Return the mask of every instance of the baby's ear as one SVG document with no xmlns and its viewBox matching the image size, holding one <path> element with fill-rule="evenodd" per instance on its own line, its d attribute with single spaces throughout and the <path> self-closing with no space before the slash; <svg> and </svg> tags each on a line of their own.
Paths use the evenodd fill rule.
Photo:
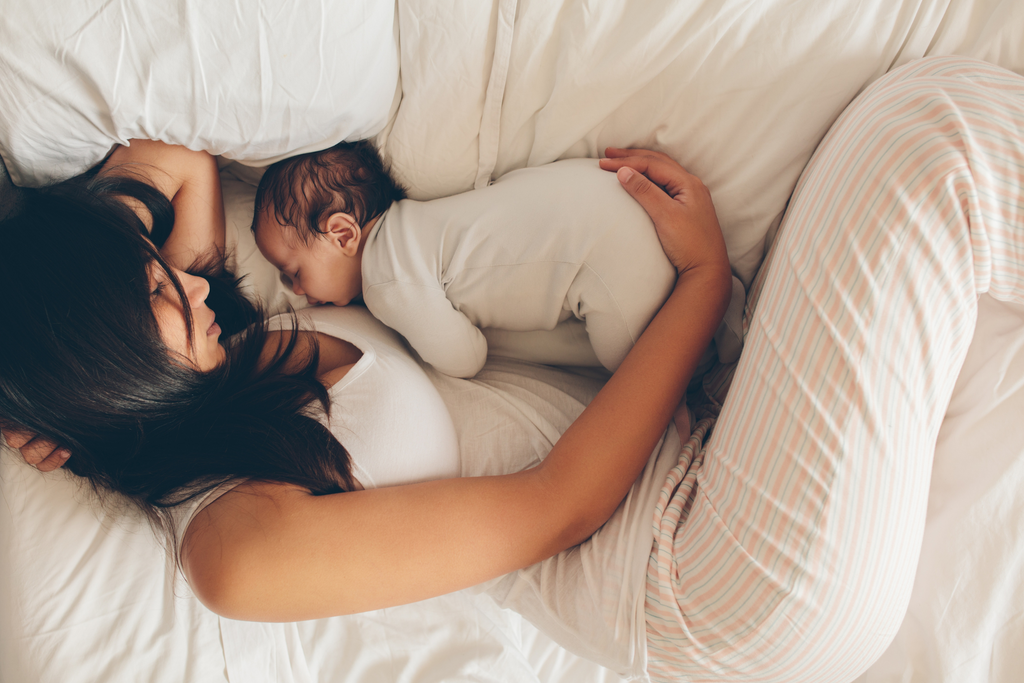
<svg viewBox="0 0 1024 683">
<path fill-rule="evenodd" d="M 329 216 L 326 222 L 325 237 L 332 242 L 338 244 L 349 257 L 357 254 L 361 236 L 361 228 L 352 215 L 339 212 Z"/>
</svg>

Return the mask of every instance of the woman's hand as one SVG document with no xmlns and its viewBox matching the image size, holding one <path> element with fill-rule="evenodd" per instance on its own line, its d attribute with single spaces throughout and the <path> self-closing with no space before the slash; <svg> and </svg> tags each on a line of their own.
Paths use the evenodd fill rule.
<svg viewBox="0 0 1024 683">
<path fill-rule="evenodd" d="M 727 252 L 710 193 L 701 181 L 664 153 L 646 150 L 609 148 L 605 149 L 608 158 L 600 159 L 600 168 L 616 172 L 621 184 L 651 216 L 666 254 L 680 274 L 698 268 L 729 269 Z"/>
<path fill-rule="evenodd" d="M 58 447 L 55 443 L 30 431 L 5 429 L 3 435 L 9 446 L 19 450 L 24 460 L 30 465 L 44 472 L 55 470 L 63 466 L 70 456 L 70 452 L 66 449 Z"/>
</svg>

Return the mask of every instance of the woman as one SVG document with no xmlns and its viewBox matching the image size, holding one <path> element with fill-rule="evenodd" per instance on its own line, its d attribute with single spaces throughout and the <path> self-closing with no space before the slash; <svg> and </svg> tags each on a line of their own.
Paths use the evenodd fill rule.
<svg viewBox="0 0 1024 683">
<path fill-rule="evenodd" d="M 642 344 L 634 359 L 635 371 L 619 374 L 542 466 L 512 476 L 433 482 L 412 487 L 357 491 L 344 458 L 338 457 L 305 481 L 280 469 L 272 480 L 241 484 L 211 503 L 186 525 L 181 566 L 198 594 L 209 604 L 228 615 L 265 619 L 285 619 L 364 610 L 412 600 L 474 584 L 529 564 L 583 540 L 611 514 L 647 460 L 719 318 L 730 288 L 724 246 L 707 193 L 694 178 L 682 173 L 677 191 L 698 209 L 664 197 L 674 231 L 689 228 L 687 251 L 676 254 L 681 268 L 680 293 L 656 327 L 663 342 Z M 44 232 L 73 255 L 52 269 L 62 276 L 77 269 L 78 276 L 58 289 L 64 293 L 29 301 L 15 317 L 40 320 L 24 348 L 5 347 L 4 357 L 18 361 L 0 372 L 9 387 L 29 369 L 36 400 L 18 405 L 13 390 L 5 392 L 4 416 L 9 423 L 54 437 L 73 454 L 68 464 L 84 475 L 90 458 L 115 457 L 103 470 L 119 477 L 114 488 L 156 506 L 172 505 L 204 492 L 229 473 L 263 480 L 271 478 L 252 467 L 252 453 L 276 449 L 241 448 L 223 435 L 234 423 L 208 416 L 241 390 L 222 387 L 221 367 L 236 375 L 252 357 L 247 342 L 223 365 L 201 282 L 167 267 L 133 235 L 140 231 L 96 224 L 88 230 L 52 219 L 52 232 L 6 223 L 12 247 L 2 270 L 30 292 L 52 284 L 25 260 L 34 252 L 22 244 Z M 120 343 L 133 332 L 155 329 L 173 358 L 160 364 L 142 339 L 138 372 L 130 349 L 104 354 L 72 348 L 74 359 L 110 360 L 101 372 L 66 372 L 61 386 L 79 377 L 105 379 L 119 372 L 147 375 L 144 391 L 41 391 L 39 379 L 68 355 L 65 347 L 39 351 L 53 313 L 96 319 L 107 311 L 89 309 L 99 293 L 105 308 L 116 287 L 105 283 L 101 294 L 85 278 L 102 283 L 112 276 L 122 278 L 123 298 L 152 312 L 150 324 L 141 313 L 112 315 L 104 335 Z M 306 577 L 283 565 L 265 565 L 252 575 L 241 574 L 247 553 L 284 559 L 291 548 L 279 544 L 273 553 L 263 553 L 263 533 L 244 539 L 253 519 L 287 508 L 289 520 L 324 520 L 336 515 L 352 526 L 334 555 L 321 554 L 323 565 L 303 561 Z M 316 376 L 338 382 L 358 355 L 353 346 L 321 336 L 318 356 L 300 347 L 308 337 L 288 337 L 298 346 L 290 353 L 271 342 L 271 364 L 254 370 L 263 386 Z M 339 590 L 291 596 L 277 603 L 238 597 L 281 571 L 288 573 L 287 581 L 273 590 L 301 587 L 327 567 L 348 581 L 331 581 Z M 213 436 L 226 454 L 218 459 L 220 470 L 206 471 L 198 486 L 181 487 L 194 482 L 194 448 L 207 447 Z M 60 413 L 68 394 L 100 401 L 113 392 L 118 404 L 73 415 Z M 178 415 L 183 396 L 206 391 L 221 398 L 187 416 Z M 316 440 L 316 420 L 306 420 L 307 435 L 288 433 L 283 427 L 261 433 L 260 441 L 286 433 L 291 442 Z M 103 236 L 103 252 L 119 265 L 116 271 L 81 257 Z M 300 524 L 287 533 L 295 548 L 324 529 Z M 682 294 L 708 302 L 704 310 L 680 315 Z M 220 534 L 243 542 L 208 554 Z M 65 341 L 80 346 L 103 336 L 94 330 Z M 274 371 L 295 359 L 307 377 Z M 300 407 L 320 397 L 304 382 Z M 59 192 L 34 208 L 34 216 L 55 206 Z M 141 479 L 162 467 L 158 487 Z M 243 440 L 252 423 L 234 429 L 236 440 Z M 347 490 L 342 496 L 310 496 L 310 488 L 318 493 Z M 443 538 L 430 539 L 425 530 L 447 530 Z M 272 446 L 297 450 L 294 444 L 278 440 Z M 117 239 L 130 245 L 114 254 Z M 202 443 L 188 444 L 188 437 L 197 433 Z M 630 183 L 650 183 L 636 173 Z M 54 404 L 46 412 L 38 409 L 47 400 Z M 620 417 L 624 428 L 608 428 Z M 408 524 L 409 517 L 421 521 L 415 529 Z M 451 557 L 470 556 L 453 566 Z"/>
<path fill-rule="evenodd" d="M 847 111 L 822 144 L 797 188 L 767 271 L 754 290 L 762 295 L 727 404 L 708 443 L 699 443 L 709 424 L 701 423 L 661 488 L 647 570 L 640 645 L 629 672 L 662 680 L 852 680 L 879 655 L 898 628 L 909 594 L 923 523 L 933 442 L 972 332 L 978 293 L 1024 302 L 1024 80 L 982 63 L 945 59 L 914 63 L 877 82 Z M 220 613 L 248 618 L 300 618 L 409 600 L 486 579 L 560 551 L 582 540 L 614 510 L 641 468 L 682 391 L 702 341 L 675 305 L 681 292 L 724 298 L 727 283 L 708 200 L 686 173 L 657 155 L 619 156 L 605 162 L 654 218 L 667 251 L 681 272 L 675 293 L 613 378 L 538 467 L 518 474 L 313 497 L 291 485 L 248 483 L 212 501 L 187 527 L 183 564 L 194 589 Z M 551 575 L 551 559 L 517 573 L 541 595 Z M 588 568 L 585 559 L 569 562 L 594 548 L 604 529 L 591 542 L 559 554 L 563 566 Z M 574 592 L 548 603 L 569 631 Z M 386 594 L 377 589 L 360 558 L 375 558 Z M 697 312 L 707 333 L 724 299 Z M 662 190 L 622 166 L 646 172 Z M 512 601 L 523 595 L 520 584 L 504 594 Z M 610 623 L 632 625 L 628 616 L 612 615 Z M 353 595 L 352 586 L 369 586 L 368 595 Z M 611 521 L 629 513 L 630 497 Z"/>
</svg>

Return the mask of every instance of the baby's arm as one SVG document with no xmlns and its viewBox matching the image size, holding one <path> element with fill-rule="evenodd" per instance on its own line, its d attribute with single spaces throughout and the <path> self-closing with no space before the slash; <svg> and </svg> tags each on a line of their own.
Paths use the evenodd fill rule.
<svg viewBox="0 0 1024 683">
<path fill-rule="evenodd" d="M 386 325 L 400 333 L 420 356 L 442 373 L 456 377 L 471 378 L 482 369 L 487 357 L 487 342 L 479 329 L 447 299 L 443 289 L 436 284 L 389 282 L 368 287 L 364 291 L 364 302 L 372 314 Z"/>
</svg>

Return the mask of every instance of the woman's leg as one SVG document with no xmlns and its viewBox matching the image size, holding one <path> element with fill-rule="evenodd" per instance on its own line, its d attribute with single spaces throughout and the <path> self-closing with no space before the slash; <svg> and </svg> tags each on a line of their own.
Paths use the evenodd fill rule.
<svg viewBox="0 0 1024 683">
<path fill-rule="evenodd" d="M 647 603 L 649 667 L 656 680 L 843 681 L 856 677 L 882 653 L 899 627 L 909 598 L 921 542 L 935 439 L 974 328 L 979 293 L 1024 303 L 1024 78 L 979 62 L 944 57 L 913 63 L 881 79 L 851 105 L 826 137 L 800 181 L 778 240 L 732 387 L 708 445 L 687 454 L 664 493 L 650 566 Z"/>
</svg>

